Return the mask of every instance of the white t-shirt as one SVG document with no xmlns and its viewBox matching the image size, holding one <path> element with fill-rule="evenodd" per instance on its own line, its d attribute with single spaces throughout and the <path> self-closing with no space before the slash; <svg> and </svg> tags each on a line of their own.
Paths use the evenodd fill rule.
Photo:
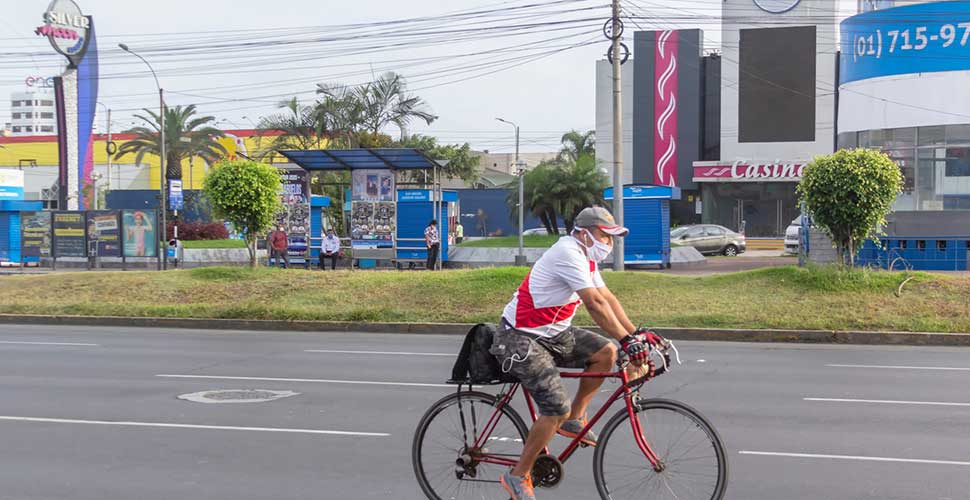
<svg viewBox="0 0 970 500">
<path fill-rule="evenodd" d="M 571 236 L 564 236 L 543 254 L 525 278 L 504 311 L 503 317 L 514 329 L 545 337 L 554 337 L 569 328 L 573 317 L 581 301 L 576 291 L 588 288 L 604 288 L 605 284 L 595 262 L 589 260 L 579 242 Z"/>
</svg>

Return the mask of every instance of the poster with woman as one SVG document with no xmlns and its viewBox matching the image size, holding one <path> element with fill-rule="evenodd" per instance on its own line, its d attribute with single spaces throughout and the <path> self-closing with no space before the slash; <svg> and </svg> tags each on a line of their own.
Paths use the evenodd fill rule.
<svg viewBox="0 0 970 500">
<path fill-rule="evenodd" d="M 124 210 L 122 217 L 124 240 L 123 250 L 126 257 L 155 257 L 158 249 L 158 241 L 156 229 L 156 212 L 147 210 Z"/>
</svg>

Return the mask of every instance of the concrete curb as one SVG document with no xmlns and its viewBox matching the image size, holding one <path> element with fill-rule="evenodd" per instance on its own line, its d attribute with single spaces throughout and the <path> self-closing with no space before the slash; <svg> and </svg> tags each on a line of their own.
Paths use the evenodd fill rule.
<svg viewBox="0 0 970 500">
<path fill-rule="evenodd" d="M 225 319 L 65 316 L 22 315 L 0 314 L 0 324 L 13 324 L 177 328 L 204 330 L 250 330 L 304 332 L 350 332 L 373 333 L 445 334 L 457 335 L 466 333 L 473 325 L 460 323 L 382 323 Z M 780 330 L 747 330 L 692 328 L 656 328 L 660 335 L 676 340 L 833 344 L 933 346 L 970 346 L 970 333 L 878 332 L 844 331 Z"/>
</svg>

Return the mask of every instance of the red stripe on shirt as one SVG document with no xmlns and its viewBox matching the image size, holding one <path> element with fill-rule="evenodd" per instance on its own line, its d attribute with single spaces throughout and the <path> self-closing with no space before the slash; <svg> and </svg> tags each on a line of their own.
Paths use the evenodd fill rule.
<svg viewBox="0 0 970 500">
<path fill-rule="evenodd" d="M 540 308 L 536 308 L 529 289 L 531 271 L 525 278 L 519 288 L 517 294 L 515 328 L 533 328 L 545 326 L 561 321 L 571 319 L 581 301 L 577 301 L 563 305 Z"/>
</svg>

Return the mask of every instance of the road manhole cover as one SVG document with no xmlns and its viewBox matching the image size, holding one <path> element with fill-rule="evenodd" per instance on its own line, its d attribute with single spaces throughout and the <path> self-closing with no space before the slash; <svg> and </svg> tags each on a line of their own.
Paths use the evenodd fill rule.
<svg viewBox="0 0 970 500">
<path fill-rule="evenodd" d="M 266 402 L 287 397 L 298 395 L 299 393 L 291 391 L 283 391 L 256 389 L 246 389 L 242 390 L 212 390 L 180 395 L 178 398 L 184 400 L 202 403 L 253 403 Z"/>
</svg>

